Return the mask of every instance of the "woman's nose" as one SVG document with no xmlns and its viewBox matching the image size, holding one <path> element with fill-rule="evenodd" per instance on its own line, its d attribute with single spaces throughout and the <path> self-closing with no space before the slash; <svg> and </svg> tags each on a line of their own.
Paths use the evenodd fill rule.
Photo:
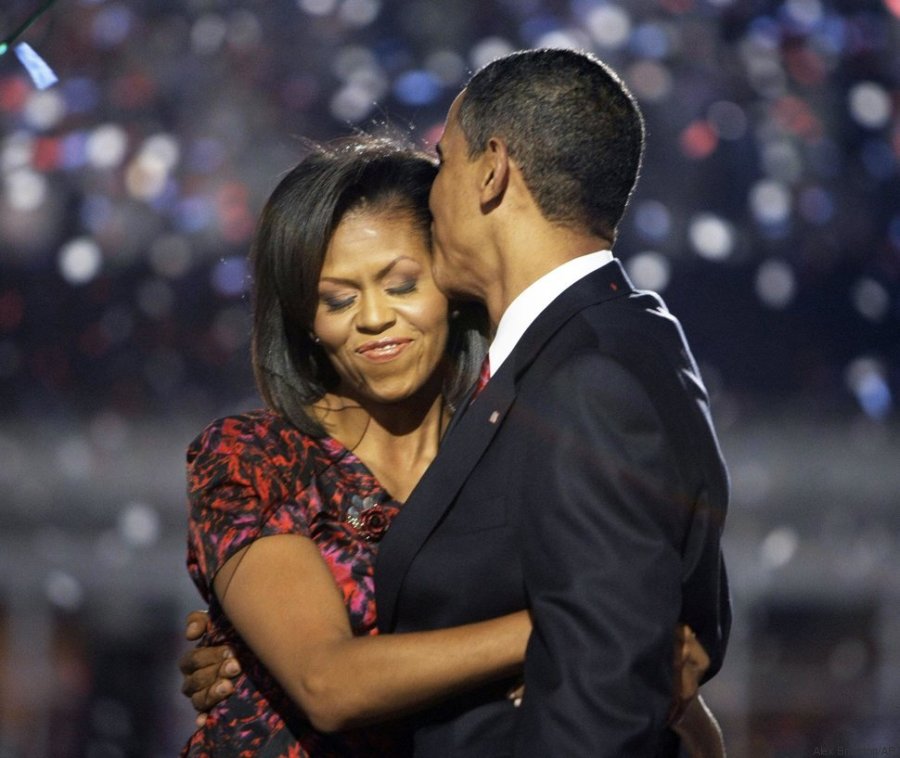
<svg viewBox="0 0 900 758">
<path fill-rule="evenodd" d="M 360 330 L 369 333 L 379 333 L 390 327 L 395 321 L 395 314 L 386 298 L 376 294 L 364 294 L 361 298 L 361 306 L 358 314 L 357 325 Z"/>
</svg>

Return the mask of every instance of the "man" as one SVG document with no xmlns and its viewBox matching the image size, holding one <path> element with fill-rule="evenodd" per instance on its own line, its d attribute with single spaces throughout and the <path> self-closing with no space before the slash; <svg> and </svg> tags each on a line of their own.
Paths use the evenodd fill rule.
<svg viewBox="0 0 900 758">
<path fill-rule="evenodd" d="M 535 624 L 526 659 L 521 707 L 506 697 L 510 682 L 464 695 L 416 719 L 417 756 L 646 756 L 674 754 L 677 748 L 665 723 L 672 693 L 671 630 L 679 620 L 691 625 L 711 659 L 710 676 L 720 668 L 730 625 L 728 593 L 719 544 L 728 495 L 727 477 L 710 420 L 705 391 L 679 326 L 655 295 L 635 291 L 610 250 L 640 167 L 645 133 L 637 105 L 617 76 L 596 59 L 570 50 L 521 51 L 494 62 L 476 74 L 452 105 L 439 147 L 441 167 L 432 191 L 436 280 L 447 292 L 485 302 L 496 334 L 490 348 L 490 381 L 468 407 L 459 410 L 436 458 L 382 542 L 375 579 L 381 630 L 399 632 L 454 626 L 528 608 Z"/>
<path fill-rule="evenodd" d="M 710 420 L 706 395 L 678 323 L 653 294 L 636 292 L 609 251 L 638 174 L 643 148 L 643 122 L 636 103 L 616 75 L 596 59 L 573 51 L 540 50 L 517 53 L 492 63 L 476 74 L 451 107 L 439 148 L 441 167 L 431 194 L 437 283 L 447 292 L 484 301 L 496 332 L 489 351 L 491 378 L 483 391 L 456 420 L 437 457 L 382 543 L 375 575 L 380 626 L 386 632 L 421 630 L 471 622 L 523 608 L 531 609 L 534 627 L 526 658 L 523 703 L 515 710 L 496 688 L 463 697 L 434 712 L 416 732 L 417 756 L 649 756 L 672 751 L 665 725 L 671 690 L 671 629 L 678 619 L 691 625 L 711 658 L 710 676 L 720 667 L 730 624 L 729 602 L 719 543 L 728 494 L 727 477 Z"/>
</svg>

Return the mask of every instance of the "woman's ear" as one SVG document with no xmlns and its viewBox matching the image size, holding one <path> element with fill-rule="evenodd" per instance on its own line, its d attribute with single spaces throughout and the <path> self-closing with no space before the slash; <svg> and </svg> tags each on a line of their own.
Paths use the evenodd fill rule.
<svg viewBox="0 0 900 758">
<path fill-rule="evenodd" d="M 501 201 L 509 183 L 510 165 L 510 160 L 506 143 L 501 138 L 493 137 L 488 140 L 486 148 L 481 157 L 483 164 L 483 171 L 480 189 L 480 198 L 482 207 L 494 207 Z"/>
</svg>

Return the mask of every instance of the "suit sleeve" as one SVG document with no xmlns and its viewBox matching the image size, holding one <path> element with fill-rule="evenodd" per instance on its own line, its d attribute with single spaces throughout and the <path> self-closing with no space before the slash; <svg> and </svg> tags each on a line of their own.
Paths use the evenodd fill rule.
<svg viewBox="0 0 900 758">
<path fill-rule="evenodd" d="M 673 631 L 681 609 L 681 545 L 690 516 L 676 459 L 658 414 L 642 384 L 615 360 L 593 353 L 575 356 L 553 371 L 542 387 L 539 403 L 526 404 L 531 433 L 522 467 L 522 537 L 525 585 L 534 625 L 525 663 L 525 691 L 516 738 L 516 756 L 646 756 L 655 754 L 663 734 L 672 688 Z"/>
</svg>

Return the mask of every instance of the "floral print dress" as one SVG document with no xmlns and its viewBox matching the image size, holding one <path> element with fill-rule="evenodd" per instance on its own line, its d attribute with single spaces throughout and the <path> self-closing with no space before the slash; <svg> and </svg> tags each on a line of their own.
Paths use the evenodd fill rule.
<svg viewBox="0 0 900 758">
<path fill-rule="evenodd" d="M 342 592 L 354 635 L 376 634 L 376 618 L 373 577 L 378 541 L 399 508 L 357 456 L 333 439 L 307 436 L 277 414 L 263 410 L 216 420 L 187 449 L 190 512 L 187 567 L 194 582 L 209 605 L 212 628 L 208 643 L 232 645 L 244 671 L 235 683 L 236 692 L 217 705 L 183 750 L 182 756 L 251 756 L 263 758 L 353 758 L 359 756 L 404 756 L 408 749 L 405 732 L 397 725 L 354 730 L 338 734 L 323 734 L 316 731 L 233 629 L 221 609 L 212 590 L 213 577 L 231 556 L 260 537 L 278 534 L 302 534 L 314 540 Z"/>
</svg>

